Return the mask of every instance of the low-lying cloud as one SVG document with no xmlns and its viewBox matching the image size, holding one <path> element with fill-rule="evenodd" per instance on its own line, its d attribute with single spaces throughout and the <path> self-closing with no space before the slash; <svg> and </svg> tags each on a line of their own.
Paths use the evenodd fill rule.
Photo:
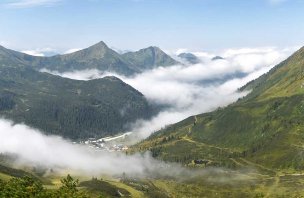
<svg viewBox="0 0 304 198">
<path fill-rule="evenodd" d="M 88 174 L 92 173 L 96 175 L 108 173 L 115 174 L 121 174 L 124 172 L 130 174 L 138 174 L 142 175 L 146 172 L 151 171 L 161 164 L 147 155 L 140 156 L 142 155 L 127 156 L 122 153 L 113 153 L 102 151 L 97 151 L 85 146 L 71 143 L 57 136 L 46 136 L 37 130 L 32 129 L 22 124 L 12 125 L 11 122 L 1 119 L 0 122 L 0 153 L 17 154 L 17 164 L 29 164 L 43 167 L 47 167 L 60 170 L 64 170 L 79 171 Z"/>
<path fill-rule="evenodd" d="M 147 153 L 142 155 L 138 154 L 134 155 L 126 155 L 122 153 L 99 151 L 91 149 L 86 146 L 72 143 L 57 136 L 47 136 L 36 130 L 21 124 L 14 125 L 10 122 L 0 118 L 0 153 L 5 154 L 13 154 L 16 158 L 14 162 L 15 167 L 40 168 L 51 170 L 56 174 L 66 174 L 67 172 L 77 176 L 92 176 L 97 177 L 101 175 L 108 175 L 121 177 L 124 174 L 130 177 L 135 177 L 140 178 L 144 177 L 155 178 L 173 178 L 181 180 L 187 180 L 196 177 L 200 178 L 203 176 L 204 180 L 209 180 L 213 182 L 233 184 L 235 182 L 242 182 L 247 181 L 251 182 L 255 180 L 255 176 L 248 176 L 248 171 L 254 174 L 254 170 L 245 169 L 238 172 L 215 168 L 209 168 L 198 170 L 190 170 L 178 164 L 167 163 L 154 159 Z M 45 174 L 49 174 L 47 170 Z"/>
<path fill-rule="evenodd" d="M 247 94 L 247 92 L 243 93 L 237 92 L 237 89 L 268 71 L 274 66 L 289 56 L 289 55 L 298 48 L 291 48 L 279 49 L 271 47 L 265 48 L 253 48 L 229 49 L 216 54 L 204 52 L 192 52 L 185 49 L 180 50 L 170 55 L 174 56 L 181 52 L 191 52 L 201 59 L 201 63 L 192 65 L 177 65 L 169 67 L 161 67 L 138 74 L 132 77 L 128 77 L 112 73 L 102 72 L 96 69 L 92 70 L 75 71 L 64 73 L 59 73 L 55 71 L 42 70 L 50 73 L 73 79 L 84 80 L 99 78 L 109 75 L 113 75 L 118 77 L 128 84 L 140 91 L 152 102 L 158 104 L 165 105 L 169 107 L 149 121 L 139 120 L 135 123 L 133 123 L 134 131 L 140 138 L 144 138 L 148 136 L 153 132 L 165 126 L 182 120 L 192 115 L 207 112 L 228 104 Z M 217 55 L 225 58 L 214 61 L 210 60 Z"/>
</svg>

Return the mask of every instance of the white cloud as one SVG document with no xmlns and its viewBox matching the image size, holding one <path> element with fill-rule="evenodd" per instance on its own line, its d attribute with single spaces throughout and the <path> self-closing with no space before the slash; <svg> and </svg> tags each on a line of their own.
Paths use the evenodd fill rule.
<svg viewBox="0 0 304 198">
<path fill-rule="evenodd" d="M 183 48 L 176 50 L 176 55 L 180 55 L 179 54 L 188 52 L 188 49 L 184 48 Z"/>
<path fill-rule="evenodd" d="M 145 171 L 149 169 L 153 171 L 158 164 L 156 160 L 152 159 L 149 155 L 143 156 L 136 155 L 134 156 L 127 156 L 122 153 L 112 153 L 101 151 L 95 151 L 85 146 L 74 144 L 56 136 L 47 136 L 43 135 L 38 131 L 30 128 L 24 125 L 13 125 L 8 121 L 0 119 L 0 152 L 5 153 L 16 154 L 18 158 L 17 164 L 30 164 L 35 166 L 39 165 L 45 167 L 54 168 L 79 172 L 87 174 L 91 173 L 96 175 L 101 174 L 121 174 L 125 172 L 128 174 L 144 174 Z"/>
<path fill-rule="evenodd" d="M 143 155 L 139 154 L 131 155 L 125 155 L 124 153 L 112 152 L 113 153 L 99 150 L 94 150 L 84 145 L 75 144 L 56 136 L 47 136 L 36 130 L 23 125 L 13 125 L 7 120 L 0 119 L 0 154 L 11 154 L 18 158 L 13 162 L 15 167 L 30 168 L 37 167 L 50 169 L 57 174 L 67 175 L 67 172 L 76 176 L 91 176 L 98 177 L 102 175 L 122 176 L 125 172 L 127 176 L 140 177 L 173 177 L 181 180 L 185 180 L 194 177 L 202 177 L 213 182 L 218 182 L 222 183 L 229 182 L 230 185 L 233 182 L 243 182 L 249 179 L 255 179 L 244 175 L 247 173 L 235 173 L 235 170 L 230 172 L 234 177 L 228 176 L 229 170 L 225 170 L 216 168 L 209 168 L 197 170 L 190 170 L 185 168 L 178 164 L 167 163 L 154 159 L 147 153 Z"/>
<path fill-rule="evenodd" d="M 38 52 L 34 50 L 23 50 L 25 51 L 20 51 L 22 52 L 29 55 L 36 56 L 44 56 L 44 54 L 40 52 Z"/>
<path fill-rule="evenodd" d="M 74 49 L 70 49 L 64 52 L 64 54 L 68 54 L 73 53 L 82 49 L 83 48 L 72 48 Z"/>
<path fill-rule="evenodd" d="M 6 3 L 7 6 L 13 8 L 24 8 L 40 6 L 50 6 L 60 2 L 61 0 L 11 0 Z"/>
<path fill-rule="evenodd" d="M 36 48 L 38 49 L 28 50 L 22 50 L 21 52 L 34 56 L 49 56 L 57 54 L 57 50 L 52 48 Z"/>
<path fill-rule="evenodd" d="M 51 73 L 55 75 L 62 76 L 68 78 L 76 79 L 81 80 L 85 80 L 94 79 L 98 78 L 103 75 L 103 72 L 100 71 L 96 69 L 90 69 L 78 71 L 71 72 L 67 72 L 63 74 L 60 73 L 55 71 L 50 71 L 46 69 L 41 69 L 40 71 L 42 72 Z"/>
</svg>

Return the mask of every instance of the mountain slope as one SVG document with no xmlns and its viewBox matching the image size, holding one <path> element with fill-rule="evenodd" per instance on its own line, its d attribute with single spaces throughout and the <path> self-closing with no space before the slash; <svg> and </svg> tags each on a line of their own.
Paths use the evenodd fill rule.
<svg viewBox="0 0 304 198">
<path fill-rule="evenodd" d="M 73 139 L 105 136 L 123 132 L 128 130 L 128 124 L 139 119 L 150 118 L 154 112 L 153 108 L 149 105 L 144 96 L 139 92 L 115 77 L 107 77 L 100 79 L 88 81 L 79 81 L 67 79 L 45 73 L 38 72 L 29 68 L 23 67 L 15 68 L 5 67 L 0 69 L 0 115 L 4 116 L 18 123 L 23 122 L 28 125 L 40 129 L 48 134 L 54 134 Z"/>
<path fill-rule="evenodd" d="M 304 93 L 303 84 L 304 86 L 304 47 L 303 47 L 286 60 L 281 63 L 275 67 L 268 73 L 242 87 L 241 90 L 247 90 L 254 89 L 248 97 L 249 98 L 256 98 L 259 100 L 263 100 L 271 98 L 290 96 Z"/>
<path fill-rule="evenodd" d="M 209 165 L 235 167 L 240 166 L 253 166 L 260 169 L 261 168 L 265 171 L 272 169 L 288 171 L 304 170 L 304 156 L 303 152 L 304 148 L 304 97 L 302 84 L 304 80 L 301 72 L 304 65 L 304 49 L 302 48 L 288 59 L 275 67 L 271 71 L 245 86 L 240 90 L 253 89 L 249 95 L 235 103 L 216 111 L 191 117 L 179 123 L 170 126 L 165 129 L 154 134 L 146 140 L 137 145 L 132 149 L 141 151 L 148 150 L 152 151 L 153 156 L 170 161 L 176 161 L 191 164 L 192 160 L 199 159 L 205 159 Z"/>
<path fill-rule="evenodd" d="M 0 67 L 13 67 L 26 66 L 30 66 L 31 63 L 40 59 L 40 57 L 36 57 L 22 53 L 4 48 L 5 47 L 0 46 Z"/>
<path fill-rule="evenodd" d="M 122 55 L 123 57 L 134 65 L 136 69 L 141 71 L 153 69 L 157 67 L 158 66 L 170 66 L 175 65 L 180 63 L 176 61 L 160 49 L 157 47 L 151 47 L 143 49 L 142 49 L 136 52 L 129 52 Z"/>
</svg>

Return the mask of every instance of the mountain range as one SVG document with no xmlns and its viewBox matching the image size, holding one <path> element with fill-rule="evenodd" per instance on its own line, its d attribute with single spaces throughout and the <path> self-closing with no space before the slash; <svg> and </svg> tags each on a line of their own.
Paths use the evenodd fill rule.
<svg viewBox="0 0 304 198">
<path fill-rule="evenodd" d="M 112 135 L 126 131 L 130 129 L 130 124 L 139 119 L 148 119 L 156 113 L 158 108 L 154 105 L 149 104 L 146 98 L 138 91 L 115 77 L 107 77 L 100 79 L 85 81 L 80 81 L 68 79 L 41 72 L 39 70 L 44 69 L 61 72 L 89 69 L 97 69 L 104 72 L 113 72 L 125 75 L 132 75 L 161 66 L 169 66 L 179 63 L 173 59 L 157 47 L 151 47 L 134 52 L 130 52 L 121 55 L 111 49 L 102 41 L 90 47 L 70 54 L 47 57 L 37 57 L 0 47 L 0 115 L 12 120 L 16 123 L 24 123 L 30 126 L 41 130 L 48 134 L 60 135 L 66 138 L 73 139 L 82 139 L 92 137 L 102 137 Z"/>
<path fill-rule="evenodd" d="M 5 66 L 19 66 L 21 65 L 30 67 L 36 70 L 46 69 L 51 71 L 64 72 L 70 72 L 78 70 L 97 69 L 103 72 L 114 72 L 123 75 L 133 75 L 144 71 L 148 69 L 152 69 L 161 66 L 165 67 L 175 65 L 180 63 L 173 59 L 159 48 L 157 47 L 150 47 L 134 52 L 129 52 L 124 54 L 120 54 L 108 47 L 105 43 L 102 41 L 90 47 L 73 53 L 48 57 L 40 57 L 28 55 L 26 54 L 0 47 L 0 65 Z"/>
</svg>

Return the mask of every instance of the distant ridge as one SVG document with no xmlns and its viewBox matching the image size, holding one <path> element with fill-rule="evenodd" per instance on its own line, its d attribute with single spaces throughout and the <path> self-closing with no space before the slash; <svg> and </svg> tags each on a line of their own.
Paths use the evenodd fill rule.
<svg viewBox="0 0 304 198">
<path fill-rule="evenodd" d="M 135 52 L 128 52 L 122 55 L 125 59 L 132 63 L 135 66 L 136 70 L 142 71 L 146 70 L 153 69 L 159 66 L 165 66 L 163 67 L 175 65 L 180 63 L 175 60 L 168 55 L 159 48 L 154 46 L 149 47 Z"/>
<path fill-rule="evenodd" d="M 177 56 L 183 59 L 192 64 L 197 64 L 201 62 L 201 61 L 198 57 L 191 53 L 182 53 Z"/>
<path fill-rule="evenodd" d="M 223 60 L 224 58 L 220 56 L 216 56 L 211 59 L 213 61 L 219 60 Z"/>
<path fill-rule="evenodd" d="M 77 70 L 92 69 L 97 69 L 104 72 L 113 72 L 124 75 L 131 75 L 161 66 L 165 67 L 177 64 L 179 63 L 157 47 L 150 47 L 134 52 L 129 52 L 124 54 L 120 54 L 110 48 L 102 41 L 85 49 L 83 49 L 72 53 L 61 55 L 57 55 L 49 57 L 40 57 L 28 55 L 23 53 L 7 49 L 1 46 L 0 49 L 0 60 L 1 64 L 9 66 L 27 66 L 37 70 L 46 69 L 53 71 L 64 72 L 69 72 Z"/>
</svg>

